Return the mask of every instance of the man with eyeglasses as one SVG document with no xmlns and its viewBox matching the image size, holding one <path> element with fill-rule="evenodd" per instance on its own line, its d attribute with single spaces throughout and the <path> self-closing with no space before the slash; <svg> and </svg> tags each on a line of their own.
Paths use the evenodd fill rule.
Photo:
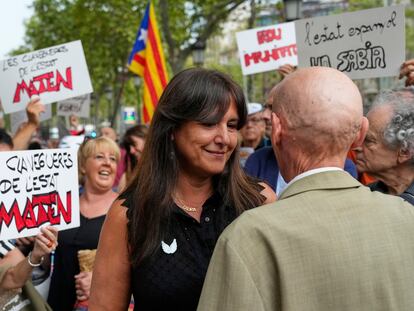
<svg viewBox="0 0 414 311">
<path fill-rule="evenodd" d="M 258 103 L 248 103 L 248 114 L 246 123 L 244 127 L 240 131 L 242 138 L 242 147 L 249 147 L 256 150 L 265 146 L 270 146 L 270 140 L 264 137 L 265 133 L 265 122 L 263 118 L 263 106 Z"/>
</svg>

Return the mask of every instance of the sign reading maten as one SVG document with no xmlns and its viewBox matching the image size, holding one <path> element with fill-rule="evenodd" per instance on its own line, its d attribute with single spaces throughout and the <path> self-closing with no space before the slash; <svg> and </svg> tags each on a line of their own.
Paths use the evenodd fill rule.
<svg viewBox="0 0 414 311">
<path fill-rule="evenodd" d="M 90 93 L 93 91 L 85 58 L 82 47 L 81 40 L 55 46 L 29 53 L 9 58 L 0 62 L 0 96 L 5 113 L 9 113 L 25 109 L 30 97 L 35 94 L 40 96 L 44 104 L 50 104 L 50 103 Z"/>
<path fill-rule="evenodd" d="M 243 75 L 246 75 L 274 70 L 285 64 L 297 65 L 297 55 L 294 23 L 290 22 L 269 26 L 252 29 L 236 33 L 236 37 Z"/>
<path fill-rule="evenodd" d="M 77 157 L 76 148 L 68 148 L 66 149 L 51 149 L 5 152 L 0 152 L 0 169 L 2 173 L 0 179 L 0 240 L 5 240 L 34 235 L 38 233 L 41 226 L 52 224 L 60 230 L 79 226 L 79 197 L 77 167 Z"/>
<path fill-rule="evenodd" d="M 329 16 L 310 19 L 299 20 L 295 22 L 299 64 L 300 67 L 319 66 L 325 66 L 335 68 L 347 74 L 350 78 L 357 79 L 390 76 L 394 76 L 399 73 L 399 69 L 405 58 L 405 25 L 404 6 L 400 5 Z"/>
</svg>

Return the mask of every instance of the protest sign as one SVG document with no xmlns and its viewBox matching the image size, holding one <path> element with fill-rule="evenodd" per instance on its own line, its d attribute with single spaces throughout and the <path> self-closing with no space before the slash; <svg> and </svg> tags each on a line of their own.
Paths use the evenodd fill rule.
<svg viewBox="0 0 414 311">
<path fill-rule="evenodd" d="M 405 59 L 405 25 L 404 6 L 400 5 L 366 10 L 350 13 L 301 20 L 295 21 L 299 67 L 324 66 L 335 68 L 347 74 L 354 79 L 370 78 L 375 77 L 393 76 L 398 74 L 399 68 Z"/>
<path fill-rule="evenodd" d="M 57 115 L 60 116 L 66 116 L 75 115 L 79 117 L 88 118 L 89 118 L 90 110 L 90 94 L 87 94 L 82 96 L 78 96 L 73 98 L 58 102 L 57 105 Z"/>
<path fill-rule="evenodd" d="M 79 226 L 79 197 L 77 167 L 77 157 L 75 148 L 67 149 L 49 149 L 25 151 L 0 152 L 0 169 L 2 173 L 0 179 L 0 240 L 4 240 L 34 235 L 38 233 L 41 226 L 52 224 L 60 230 Z"/>
<path fill-rule="evenodd" d="M 25 109 L 30 97 L 35 94 L 40 96 L 43 103 L 46 104 L 90 93 L 93 91 L 85 58 L 82 47 L 81 41 L 72 42 L 9 58 L 0 62 L 0 96 L 5 113 L 9 113 Z"/>
<path fill-rule="evenodd" d="M 17 130 L 22 123 L 27 121 L 27 114 L 25 110 L 21 110 L 10 114 L 10 119 L 11 131 L 14 135 L 15 134 Z M 41 123 L 42 122 L 51 119 L 52 115 L 52 106 L 50 105 L 45 105 L 45 111 L 41 113 L 40 112 L 39 118 Z"/>
<path fill-rule="evenodd" d="M 296 41 L 294 23 L 290 22 L 264 27 L 252 29 L 236 33 L 237 42 L 242 69 L 243 75 L 246 75 L 274 70 L 285 64 L 297 65 L 297 58 Z"/>
</svg>

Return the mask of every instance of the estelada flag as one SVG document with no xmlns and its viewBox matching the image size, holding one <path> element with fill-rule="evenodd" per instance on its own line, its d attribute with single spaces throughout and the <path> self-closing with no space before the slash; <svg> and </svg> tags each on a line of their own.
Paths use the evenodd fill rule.
<svg viewBox="0 0 414 311">
<path fill-rule="evenodd" d="M 149 123 L 151 120 L 158 101 L 168 81 L 168 76 L 166 68 L 164 55 L 159 34 L 156 18 L 153 6 L 150 1 L 146 8 L 145 14 L 138 31 L 135 43 L 129 57 L 128 64 L 128 68 L 133 72 L 142 77 L 144 81 L 143 110 L 141 115 L 143 123 Z"/>
</svg>

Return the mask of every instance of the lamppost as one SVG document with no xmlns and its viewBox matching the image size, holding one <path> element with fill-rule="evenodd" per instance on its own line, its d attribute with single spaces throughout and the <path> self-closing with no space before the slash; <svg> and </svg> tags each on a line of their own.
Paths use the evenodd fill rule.
<svg viewBox="0 0 414 311">
<path fill-rule="evenodd" d="M 138 96 L 139 100 L 138 99 L 137 110 L 137 123 L 140 124 L 142 119 L 141 118 L 142 105 L 143 105 L 142 97 L 140 96 Z M 139 90 L 141 86 L 142 80 L 142 79 L 140 76 L 136 75 L 134 75 L 133 80 L 134 85 L 139 93 Z"/>
<path fill-rule="evenodd" d="M 302 1 L 300 0 L 284 0 L 283 3 L 284 3 L 285 11 L 285 18 L 286 22 L 288 22 L 296 20 L 301 18 L 302 16 Z"/>
<path fill-rule="evenodd" d="M 199 40 L 193 45 L 192 50 L 193 63 L 196 67 L 200 67 L 203 66 L 205 57 L 204 52 L 205 52 L 206 44 L 202 41 Z"/>
</svg>

